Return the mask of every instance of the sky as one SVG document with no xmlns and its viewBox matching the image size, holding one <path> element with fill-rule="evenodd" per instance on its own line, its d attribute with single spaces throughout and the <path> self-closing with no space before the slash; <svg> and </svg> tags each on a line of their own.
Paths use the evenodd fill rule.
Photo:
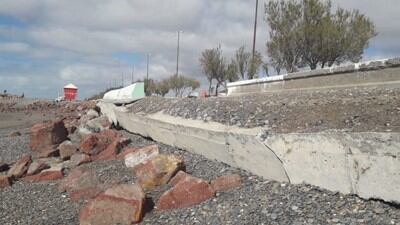
<svg viewBox="0 0 400 225">
<path fill-rule="evenodd" d="M 147 72 L 147 55 L 150 55 L 149 77 L 158 80 L 165 79 L 176 72 L 176 63 L 177 32 L 182 30 L 180 45 L 180 73 L 201 81 L 203 89 L 207 84 L 199 64 L 199 57 L 203 50 L 221 45 L 224 54 L 227 58 L 231 57 L 236 49 L 243 45 L 250 51 L 252 44 L 255 0 L 0 0 L 0 90 L 6 89 L 10 93 L 23 94 L 28 97 L 45 98 L 53 99 L 62 93 L 62 86 L 72 83 L 79 87 L 79 98 L 85 98 L 116 84 L 128 85 L 132 78 L 132 72 L 134 66 L 134 79 L 143 79 Z M 363 60 L 390 58 L 400 56 L 400 6 L 398 0 L 332 0 L 333 5 L 349 9 L 357 9 L 369 16 L 375 23 L 379 35 L 372 40 L 369 47 L 365 52 Z M 266 0 L 260 0 L 257 41 L 257 49 L 267 60 L 265 43 L 268 39 L 268 27 L 264 19 L 264 11 L 263 6 Z"/>
</svg>

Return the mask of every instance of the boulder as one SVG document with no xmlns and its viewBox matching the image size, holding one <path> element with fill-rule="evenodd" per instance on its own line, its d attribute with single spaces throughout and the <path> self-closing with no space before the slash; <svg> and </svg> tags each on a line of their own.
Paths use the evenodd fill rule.
<svg viewBox="0 0 400 225">
<path fill-rule="evenodd" d="M 58 180 L 64 178 L 62 165 L 58 165 L 42 171 L 38 174 L 30 176 L 23 178 L 24 181 L 31 182 L 40 182 Z"/>
<path fill-rule="evenodd" d="M 65 141 L 61 144 L 60 144 L 58 148 L 59 150 L 60 156 L 62 160 L 66 160 L 70 159 L 72 155 L 78 152 L 78 147 L 70 141 L 68 140 L 66 141 Z"/>
<path fill-rule="evenodd" d="M 84 137 L 81 143 L 79 148 L 82 153 L 85 153 L 91 155 L 96 155 L 105 150 L 116 138 L 121 136 L 116 132 L 111 130 L 106 130 L 99 133 L 96 133 L 90 134 Z"/>
<path fill-rule="evenodd" d="M 212 181 L 211 182 L 211 186 L 215 192 L 221 192 L 228 191 L 230 190 L 241 186 L 241 179 L 240 175 L 236 174 L 232 174 L 230 175 L 226 175 L 219 177 Z"/>
<path fill-rule="evenodd" d="M 117 137 L 106 149 L 97 155 L 93 157 L 93 161 L 100 161 L 115 160 L 117 157 L 121 150 L 129 144 L 131 140 L 129 139 L 121 138 Z"/>
<path fill-rule="evenodd" d="M 30 147 L 32 151 L 41 152 L 53 148 L 67 139 L 68 132 L 64 125 L 63 120 L 59 120 L 51 122 L 43 123 L 34 125 L 30 130 Z"/>
<path fill-rule="evenodd" d="M 41 159 L 39 158 L 59 157 L 60 155 L 59 150 L 55 148 L 51 148 L 53 149 L 47 149 L 37 153 L 35 156 L 35 158 Z"/>
<path fill-rule="evenodd" d="M 183 171 L 179 171 L 169 182 L 170 185 L 174 186 L 181 181 L 187 177 L 190 176 L 190 175 Z"/>
<path fill-rule="evenodd" d="M 158 186 L 162 185 L 167 184 L 174 175 L 180 170 L 184 168 L 183 159 L 179 157 L 172 155 L 158 155 L 143 163 L 138 165 L 134 169 L 135 174 L 137 178 L 137 182 L 141 185 L 142 188 L 147 189 L 152 189 Z"/>
<path fill-rule="evenodd" d="M 159 155 L 159 150 L 158 145 L 152 145 L 143 148 L 137 149 L 133 149 L 129 150 L 132 152 L 128 152 L 127 150 L 123 153 L 125 161 L 125 165 L 130 168 L 134 168 L 140 164 L 145 162 L 153 158 L 158 155 Z"/>
<path fill-rule="evenodd" d="M 0 172 L 3 172 L 8 170 L 9 169 L 9 165 L 6 163 L 0 162 Z"/>
<path fill-rule="evenodd" d="M 108 118 L 105 116 L 100 116 L 102 117 L 95 118 L 91 120 L 89 120 L 86 124 L 87 128 L 88 126 L 89 130 L 91 130 L 99 132 L 105 130 L 110 129 L 112 125 Z"/>
<path fill-rule="evenodd" d="M 0 189 L 7 187 L 12 185 L 12 177 L 8 176 L 0 175 Z"/>
<path fill-rule="evenodd" d="M 27 172 L 27 176 L 29 176 L 37 174 L 46 169 L 51 168 L 48 165 L 42 162 L 35 161 L 31 163 Z"/>
<path fill-rule="evenodd" d="M 32 159 L 30 155 L 23 155 L 10 169 L 8 172 L 8 175 L 17 178 L 19 178 L 25 175 L 26 171 L 27 172 Z"/>
<path fill-rule="evenodd" d="M 78 168 L 72 171 L 68 176 L 63 179 L 58 188 L 59 192 L 68 192 L 70 197 L 72 201 L 76 202 L 80 200 L 86 200 L 94 198 L 106 189 L 105 186 L 94 173 L 94 172 L 88 169 Z"/>
<path fill-rule="evenodd" d="M 91 162 L 91 160 L 90 156 L 89 156 L 85 154 L 79 153 L 72 155 L 70 160 L 70 164 L 73 168 L 74 167 L 87 163 Z"/>
<path fill-rule="evenodd" d="M 143 214 L 145 195 L 142 189 L 137 185 L 133 184 L 133 185 L 122 184 L 111 188 L 86 204 L 82 209 L 80 213 L 80 225 L 107 225 L 112 224 L 129 225 L 140 222 Z"/>
<path fill-rule="evenodd" d="M 215 193 L 211 186 L 204 180 L 190 176 L 186 176 L 179 181 L 176 185 L 162 195 L 156 205 L 156 209 L 159 211 L 190 207 L 201 203 L 213 197 Z"/>
</svg>

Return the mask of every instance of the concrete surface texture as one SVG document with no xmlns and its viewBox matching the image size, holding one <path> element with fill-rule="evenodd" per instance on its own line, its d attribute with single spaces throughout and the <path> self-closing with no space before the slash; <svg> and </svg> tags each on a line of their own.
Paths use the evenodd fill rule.
<svg viewBox="0 0 400 225">
<path fill-rule="evenodd" d="M 250 80 L 234 82 L 227 85 L 228 89 L 228 96 L 232 96 L 237 95 L 253 93 L 293 90 L 315 89 L 338 88 L 361 86 L 368 86 L 372 85 L 377 86 L 396 85 L 400 85 L 400 58 L 396 58 L 394 59 L 382 60 L 336 67 L 329 68 L 310 71 L 305 71 L 277 76 Z"/>
<path fill-rule="evenodd" d="M 151 138 L 156 141 L 203 155 L 207 158 L 217 160 L 244 169 L 268 179 L 296 184 L 306 183 L 330 190 L 350 194 L 356 194 L 364 198 L 370 198 L 381 199 L 386 201 L 400 203 L 400 133 L 347 133 L 333 130 L 319 133 L 285 134 L 264 134 L 261 128 L 247 129 L 229 126 L 213 122 L 205 122 L 174 117 L 159 113 L 148 115 L 129 113 L 126 107 L 117 107 L 112 104 L 101 102 L 99 106 L 111 120 L 130 132 Z"/>
</svg>

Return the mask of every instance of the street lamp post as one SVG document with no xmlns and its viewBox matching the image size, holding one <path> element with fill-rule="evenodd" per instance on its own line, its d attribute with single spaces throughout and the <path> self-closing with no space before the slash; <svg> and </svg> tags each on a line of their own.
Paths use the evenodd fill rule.
<svg viewBox="0 0 400 225">
<path fill-rule="evenodd" d="M 253 44 L 252 59 L 254 60 L 255 53 L 256 43 L 257 26 L 258 12 L 258 0 L 256 0 L 255 18 L 254 29 Z"/>
<path fill-rule="evenodd" d="M 147 73 L 146 80 L 150 79 L 149 78 L 149 67 L 150 59 L 150 55 L 148 52 L 147 57 Z"/>
<path fill-rule="evenodd" d="M 180 34 L 184 32 L 182 31 L 178 31 L 177 34 L 178 32 L 177 47 L 177 60 L 176 71 L 176 75 L 179 76 L 179 61 L 180 45 Z"/>
</svg>

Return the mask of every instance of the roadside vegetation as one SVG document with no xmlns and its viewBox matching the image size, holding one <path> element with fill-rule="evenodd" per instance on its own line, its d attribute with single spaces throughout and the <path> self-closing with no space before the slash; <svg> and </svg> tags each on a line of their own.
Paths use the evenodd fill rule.
<svg viewBox="0 0 400 225">
<path fill-rule="evenodd" d="M 253 79 L 258 77 L 261 71 L 268 77 L 272 67 L 278 75 L 283 71 L 290 73 L 299 71 L 299 69 L 308 67 L 312 70 L 341 64 L 347 62 L 359 62 L 362 58 L 364 51 L 369 45 L 370 40 L 377 35 L 374 23 L 368 17 L 357 10 L 348 10 L 338 7 L 333 9 L 331 1 L 313 0 L 270 0 L 265 6 L 265 20 L 269 28 L 269 39 L 266 43 L 266 52 L 269 59 L 264 61 L 261 53 L 257 51 L 253 53 L 246 51 L 245 46 L 239 47 L 231 59 L 225 57 L 220 46 L 215 48 L 205 49 L 200 56 L 200 65 L 209 85 L 209 93 L 212 92 L 213 82 L 215 82 L 215 94 L 218 95 L 218 89 L 229 82 L 233 82 L 238 80 Z"/>
</svg>

